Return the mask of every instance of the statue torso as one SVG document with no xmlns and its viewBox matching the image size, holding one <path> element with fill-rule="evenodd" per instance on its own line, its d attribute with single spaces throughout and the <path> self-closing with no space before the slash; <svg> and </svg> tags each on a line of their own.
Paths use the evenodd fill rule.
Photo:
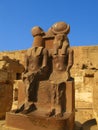
<svg viewBox="0 0 98 130">
<path fill-rule="evenodd" d="M 40 70 L 41 65 L 42 67 L 43 53 L 43 47 L 36 47 L 38 48 L 32 47 L 27 54 L 28 60 L 28 71 L 33 71 L 33 72 L 38 70 L 39 68 Z"/>
<path fill-rule="evenodd" d="M 62 56 L 61 51 L 59 48 L 58 54 L 54 55 L 52 55 L 53 61 L 53 71 L 65 71 L 68 63 L 68 55 L 66 54 L 67 55 L 63 55 Z"/>
</svg>

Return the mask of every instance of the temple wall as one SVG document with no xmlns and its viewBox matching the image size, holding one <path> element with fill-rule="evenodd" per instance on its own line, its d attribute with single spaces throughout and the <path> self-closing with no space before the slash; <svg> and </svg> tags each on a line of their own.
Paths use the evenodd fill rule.
<svg viewBox="0 0 98 130">
<path fill-rule="evenodd" d="M 16 59 L 20 61 L 20 63 L 24 64 L 24 55 L 26 51 L 27 50 L 19 50 L 17 51 L 6 51 L 0 52 L 0 59 L 2 59 L 2 57 L 7 56 L 12 59 Z"/>
<path fill-rule="evenodd" d="M 75 82 L 75 99 L 76 117 L 76 121 L 78 121 L 82 123 L 90 119 L 95 118 L 96 118 L 97 122 L 98 122 L 98 87 L 98 46 L 80 46 L 78 47 L 72 47 L 74 51 L 74 64 L 71 70 L 71 74 L 73 78 L 74 76 Z M 3 56 L 7 56 L 11 59 L 14 59 L 19 60 L 20 63 L 24 65 L 24 59 L 26 50 L 21 50 L 17 51 L 5 52 L 0 52 L 0 58 L 1 60 Z M 14 86 L 17 88 L 18 81 L 15 81 Z"/>
<path fill-rule="evenodd" d="M 76 116 L 76 120 L 83 122 L 90 119 L 95 118 L 97 119 L 97 123 L 98 121 L 98 109 L 97 111 L 98 97 L 97 91 L 98 83 L 98 56 L 98 46 L 86 46 L 84 47 L 73 47 L 74 51 L 74 64 L 71 71 L 72 76 L 75 78 L 75 98 Z"/>
</svg>

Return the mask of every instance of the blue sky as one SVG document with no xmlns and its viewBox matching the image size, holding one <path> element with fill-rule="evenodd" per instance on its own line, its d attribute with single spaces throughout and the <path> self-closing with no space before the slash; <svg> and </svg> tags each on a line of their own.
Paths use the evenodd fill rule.
<svg viewBox="0 0 98 130">
<path fill-rule="evenodd" d="M 33 38 L 31 34 L 31 28 L 37 25 L 43 28 L 44 31 L 46 31 L 55 23 L 60 21 L 64 21 L 69 24 L 70 24 L 71 30 L 69 35 L 68 36 L 70 41 L 70 45 L 73 46 L 81 46 L 98 45 L 98 0 L 0 0 L 0 51 L 21 50 L 29 48 L 32 44 Z"/>
</svg>

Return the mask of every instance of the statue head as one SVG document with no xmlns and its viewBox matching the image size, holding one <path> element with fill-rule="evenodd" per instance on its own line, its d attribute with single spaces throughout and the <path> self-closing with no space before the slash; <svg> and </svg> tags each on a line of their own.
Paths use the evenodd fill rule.
<svg viewBox="0 0 98 130">
<path fill-rule="evenodd" d="M 36 26 L 32 28 L 31 32 L 33 36 L 34 37 L 39 35 L 43 36 L 45 34 L 43 30 L 43 29 L 38 26 Z"/>
<path fill-rule="evenodd" d="M 43 29 L 38 26 L 36 26 L 32 28 L 31 33 L 32 31 L 32 36 L 34 37 L 33 46 L 36 47 L 44 46 L 44 42 L 43 37 L 45 34 L 43 30 Z"/>
</svg>

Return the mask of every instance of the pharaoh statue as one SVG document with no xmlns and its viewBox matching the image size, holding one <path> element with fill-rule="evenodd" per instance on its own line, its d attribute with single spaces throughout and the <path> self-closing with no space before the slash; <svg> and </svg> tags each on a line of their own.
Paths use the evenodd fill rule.
<svg viewBox="0 0 98 130">
<path fill-rule="evenodd" d="M 53 47 L 52 54 L 51 52 L 53 70 L 51 74 L 49 79 L 51 83 L 51 109 L 49 113 L 47 113 L 48 116 L 52 116 L 54 115 L 58 117 L 58 116 L 62 117 L 64 112 L 66 108 L 64 108 L 64 102 L 63 102 L 65 98 L 66 81 L 70 80 L 70 68 L 72 67 L 73 63 L 73 51 L 70 47 L 69 42 L 67 35 L 68 34 L 70 30 L 70 26 L 68 25 L 64 22 L 57 22 L 59 23 L 55 23 L 51 28 L 52 33 L 54 33 L 55 37 L 53 43 Z"/>
<path fill-rule="evenodd" d="M 16 113 L 21 112 L 24 114 L 27 114 L 37 109 L 35 103 L 36 105 L 37 99 L 37 92 L 39 84 L 39 82 L 41 78 L 41 76 L 42 78 L 45 72 L 46 74 L 45 70 L 46 72 L 47 62 L 48 53 L 47 51 L 44 47 L 44 43 L 43 38 L 44 32 L 40 27 L 36 26 L 32 28 L 32 34 L 34 38 L 33 45 L 30 49 L 28 49 L 26 54 L 25 61 L 25 70 L 22 76 L 23 82 L 24 82 L 25 90 L 25 101 L 23 105 L 18 109 L 17 108 Z"/>
<path fill-rule="evenodd" d="M 27 50 L 25 58 L 25 69 L 22 75 L 22 79 L 23 81 L 21 85 L 20 83 L 19 90 L 19 91 L 21 95 L 24 90 L 25 91 L 25 95 L 24 93 L 22 102 L 18 102 L 18 103 L 22 104 L 18 109 L 14 111 L 16 113 L 10 112 L 9 111 L 6 115 L 6 126 L 8 127 L 12 127 L 27 130 L 47 130 L 74 130 L 75 108 L 75 98 L 74 84 L 74 80 L 71 76 L 70 74 L 70 70 L 73 64 L 73 50 L 71 49 L 69 41 L 67 36 L 70 30 L 70 26 L 64 22 L 57 22 L 50 28 L 48 33 L 44 33 L 43 29 L 39 28 L 41 27 L 35 26 L 32 30 L 32 34 L 34 38 L 33 42 L 33 46 Z M 20 94 L 18 101 L 21 101 L 21 96 Z"/>
</svg>

